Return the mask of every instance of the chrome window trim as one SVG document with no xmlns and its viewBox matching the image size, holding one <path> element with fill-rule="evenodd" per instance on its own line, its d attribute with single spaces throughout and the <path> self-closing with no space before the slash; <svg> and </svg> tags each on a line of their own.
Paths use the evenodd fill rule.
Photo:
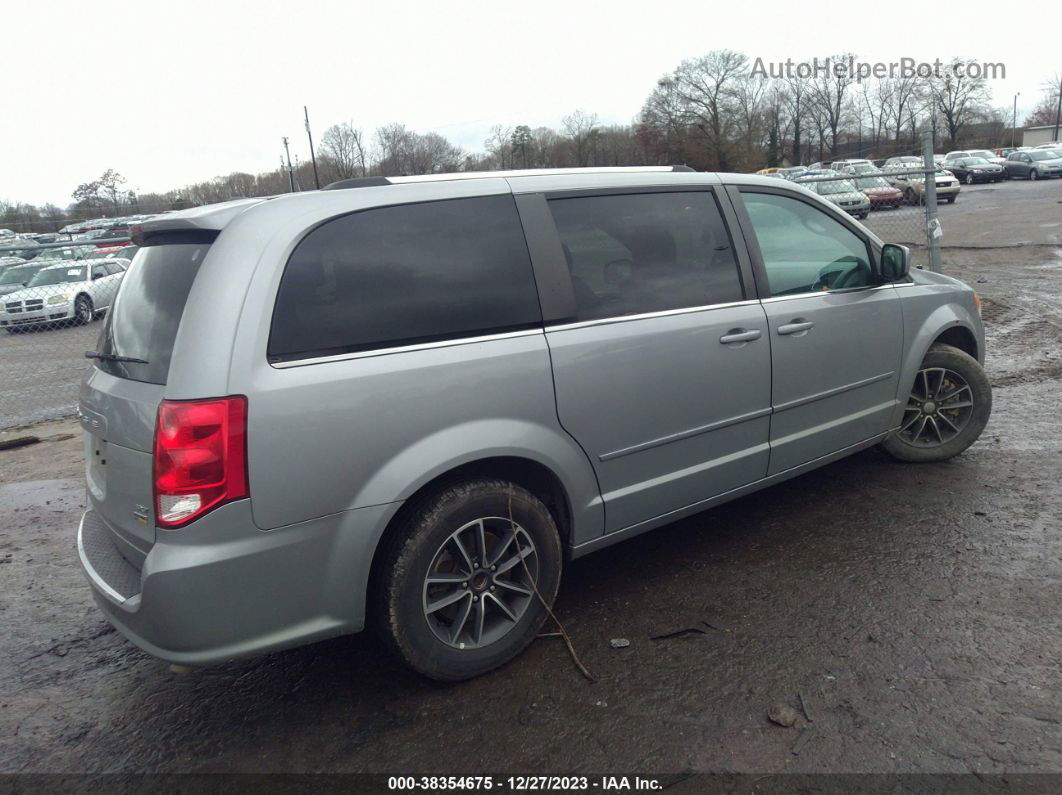
<svg viewBox="0 0 1062 795">
<path fill-rule="evenodd" d="M 387 347 L 362 351 L 301 359 L 284 362 L 269 363 L 273 369 L 286 369 L 325 363 L 351 360 L 465 345 L 469 344 L 540 335 L 544 333 L 543 327 L 525 330 L 482 335 L 408 345 Z"/>
<path fill-rule="evenodd" d="M 629 322 L 647 319 L 688 314 L 735 307 L 756 305 L 760 303 L 760 299 L 750 299 L 741 301 L 681 308 L 631 315 L 625 315 L 552 325 L 546 325 L 545 332 L 564 331 L 611 324 Z"/>
<path fill-rule="evenodd" d="M 828 295 L 843 295 L 861 292 L 868 292 L 886 289 L 892 289 L 896 286 L 892 283 L 874 286 L 858 287 L 842 290 L 810 291 L 797 294 L 770 297 L 760 300 L 764 304 L 811 297 L 820 297 Z"/>
</svg>

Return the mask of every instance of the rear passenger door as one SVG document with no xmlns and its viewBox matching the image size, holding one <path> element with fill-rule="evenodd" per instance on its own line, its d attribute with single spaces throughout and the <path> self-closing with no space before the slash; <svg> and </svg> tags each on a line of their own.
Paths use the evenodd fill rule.
<svg viewBox="0 0 1062 795">
<path fill-rule="evenodd" d="M 745 296 L 744 285 L 752 280 L 743 248 L 739 254 L 725 224 L 722 207 L 712 189 L 639 192 L 625 191 L 550 195 L 543 216 L 557 236 L 575 300 L 575 319 L 546 325 L 561 425 L 583 446 L 596 471 L 605 504 L 606 533 L 637 525 L 764 477 L 767 468 L 770 403 L 770 357 L 764 312 L 758 302 Z M 532 197 L 521 197 L 525 211 Z"/>
</svg>

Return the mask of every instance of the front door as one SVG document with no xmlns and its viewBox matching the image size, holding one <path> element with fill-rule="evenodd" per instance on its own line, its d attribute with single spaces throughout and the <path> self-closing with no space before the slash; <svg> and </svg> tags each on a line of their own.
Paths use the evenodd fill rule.
<svg viewBox="0 0 1062 795">
<path fill-rule="evenodd" d="M 559 421 L 586 451 L 596 471 L 605 504 L 606 532 L 624 529 L 680 509 L 764 477 L 767 469 L 770 414 L 770 354 L 766 317 L 760 303 L 744 293 L 735 250 L 711 189 L 552 198 L 549 205 L 567 259 L 578 310 L 578 321 L 545 329 L 552 359 Z"/>
<path fill-rule="evenodd" d="M 771 344 L 773 418 L 771 423 L 769 475 L 779 473 L 889 431 L 894 412 L 903 342 L 903 325 L 899 298 L 893 285 L 881 285 L 867 239 L 812 201 L 777 193 L 742 190 L 741 194 L 757 245 L 749 244 L 753 258 L 769 286 L 763 302 Z"/>
</svg>

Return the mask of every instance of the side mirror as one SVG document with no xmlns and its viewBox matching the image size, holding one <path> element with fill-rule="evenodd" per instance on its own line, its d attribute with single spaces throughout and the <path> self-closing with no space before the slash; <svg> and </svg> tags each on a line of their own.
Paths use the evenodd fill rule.
<svg viewBox="0 0 1062 795">
<path fill-rule="evenodd" d="M 888 282 L 894 282 L 902 280 L 909 274 L 910 252 L 906 246 L 891 244 L 885 244 L 882 249 L 881 256 L 882 276 Z"/>
</svg>

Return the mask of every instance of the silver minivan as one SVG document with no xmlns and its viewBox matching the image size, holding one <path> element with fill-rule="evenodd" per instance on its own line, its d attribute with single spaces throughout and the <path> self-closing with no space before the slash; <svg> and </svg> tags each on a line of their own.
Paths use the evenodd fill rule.
<svg viewBox="0 0 1062 795">
<path fill-rule="evenodd" d="M 416 671 L 442 681 L 473 677 L 511 660 L 535 637 L 557 592 L 564 562 L 878 444 L 904 461 L 941 461 L 964 451 L 983 430 L 991 409 L 978 297 L 953 278 L 908 267 L 907 249 L 885 244 L 845 213 L 801 186 L 774 179 L 663 167 L 465 174 L 345 180 L 321 191 L 224 203 L 160 216 L 133 230 L 139 249 L 109 313 L 80 394 L 89 501 L 77 533 L 80 559 L 100 609 L 129 640 L 161 659 L 194 666 L 298 645 L 374 626 L 387 646 Z"/>
</svg>

